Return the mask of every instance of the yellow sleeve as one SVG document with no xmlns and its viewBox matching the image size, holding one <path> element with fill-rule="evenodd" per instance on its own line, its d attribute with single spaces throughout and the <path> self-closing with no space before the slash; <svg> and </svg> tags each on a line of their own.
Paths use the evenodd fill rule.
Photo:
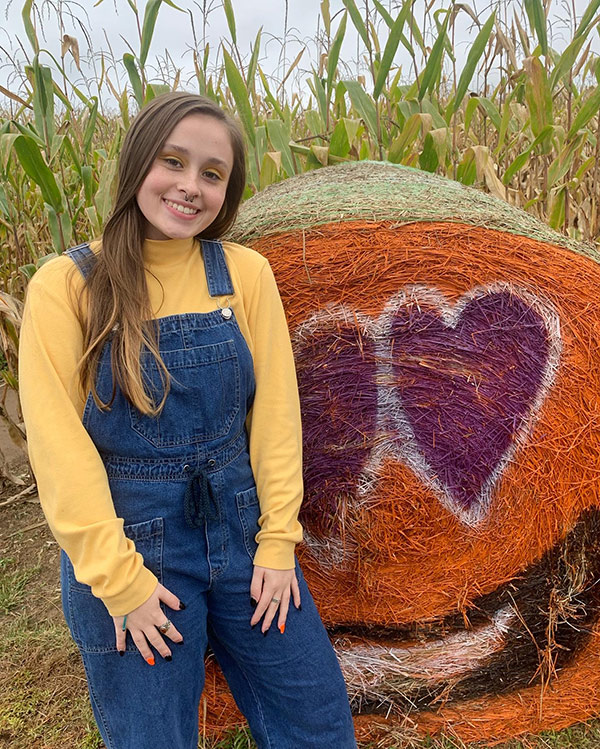
<svg viewBox="0 0 600 749">
<path fill-rule="evenodd" d="M 292 349 L 284 311 L 270 265 L 265 262 L 247 306 L 247 316 L 252 342 L 256 388 L 255 398 L 248 420 L 251 463 L 256 482 L 261 511 L 259 523 L 261 529 L 255 538 L 259 544 L 253 564 L 276 569 L 293 569 L 295 545 L 302 540 L 302 530 L 297 518 L 303 494 L 301 423 L 298 390 Z"/>
<path fill-rule="evenodd" d="M 20 396 L 26 427 L 30 459 L 37 483 L 41 504 L 53 534 L 72 562 L 77 580 L 91 586 L 93 594 L 101 598 L 113 616 L 123 615 L 143 603 L 152 593 L 157 583 L 156 577 L 143 564 L 143 559 L 123 532 L 123 520 L 116 517 L 106 473 L 101 459 L 81 420 L 84 405 L 79 394 L 77 367 L 82 351 L 82 331 L 70 301 L 68 292 L 73 274 L 66 272 L 72 262 L 66 256 L 49 262 L 39 270 L 29 284 L 20 339 L 19 372 Z"/>
</svg>

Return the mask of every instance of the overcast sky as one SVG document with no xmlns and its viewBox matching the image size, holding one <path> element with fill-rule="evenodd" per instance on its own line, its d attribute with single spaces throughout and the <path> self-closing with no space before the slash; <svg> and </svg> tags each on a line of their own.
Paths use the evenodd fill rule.
<svg viewBox="0 0 600 749">
<path fill-rule="evenodd" d="M 301 82 L 316 62 L 316 36 L 324 30 L 318 26 L 320 0 L 288 0 L 286 20 L 286 0 L 233 0 L 238 36 L 238 46 L 243 56 L 248 57 L 258 29 L 262 26 L 261 65 L 265 72 L 279 79 L 303 46 L 308 47 L 297 70 Z M 111 50 L 115 59 L 120 60 L 128 48 L 124 40 L 128 40 L 136 53 L 140 50 L 134 16 L 126 0 L 104 0 L 96 5 L 90 0 L 35 0 L 41 14 L 35 19 L 41 45 L 56 57 L 60 57 L 60 40 L 63 32 L 78 39 L 82 57 L 88 57 L 92 52 L 99 72 L 100 52 Z M 221 39 L 230 40 L 221 0 L 174 0 L 185 12 L 180 12 L 166 5 L 161 6 L 148 64 L 165 64 L 167 50 L 175 66 L 183 68 L 182 84 L 192 73 L 191 47 L 195 46 L 189 10 L 193 15 L 197 40 L 200 47 L 203 33 L 203 7 L 208 8 L 206 37 L 211 49 L 211 60 L 216 55 Z M 19 43 L 30 53 L 21 17 L 23 0 L 9 0 L 6 9 L 0 12 L 0 83 L 15 91 L 25 57 Z M 553 46 L 560 49 L 571 36 L 567 21 L 570 14 L 566 9 L 574 6 L 579 17 L 588 5 L 588 0 L 552 0 Z M 492 5 L 510 18 L 514 9 L 523 6 L 516 0 L 470 0 L 470 4 L 485 21 L 489 15 Z M 355 75 L 360 64 L 357 54 L 357 38 L 349 21 L 346 41 L 342 51 L 342 60 L 348 64 L 348 73 Z M 466 14 L 462 14 L 463 20 L 457 31 L 456 45 L 459 68 L 475 32 Z M 94 79 L 94 75 L 81 76 L 70 61 L 67 74 L 85 88 L 85 78 Z M 410 78 L 409 60 L 401 45 L 395 62 L 403 66 Z M 330 0 L 332 17 L 343 8 L 342 0 Z M 282 41 L 287 22 L 287 39 L 284 62 L 282 55 Z M 392 9 L 398 5 L 397 0 L 382 0 L 385 6 Z M 450 0 L 437 0 L 435 7 L 448 7 Z M 426 0 L 417 0 L 415 7 L 420 13 Z M 142 17 L 146 0 L 137 0 Z M 339 21 L 339 16 L 332 22 L 334 33 Z M 49 58 L 42 55 L 42 61 L 49 64 Z M 358 0 L 359 7 L 363 7 L 363 0 Z"/>
</svg>

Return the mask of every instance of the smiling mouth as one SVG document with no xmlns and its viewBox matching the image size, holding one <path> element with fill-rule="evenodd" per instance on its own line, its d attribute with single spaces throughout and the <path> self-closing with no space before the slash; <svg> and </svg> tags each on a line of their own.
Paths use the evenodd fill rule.
<svg viewBox="0 0 600 749">
<path fill-rule="evenodd" d="M 600 611 L 600 508 L 584 510 L 571 531 L 538 561 L 523 571 L 519 577 L 476 600 L 467 612 L 446 617 L 438 622 L 417 622 L 407 626 L 337 625 L 328 628 L 345 678 L 354 714 L 386 714 L 425 709 L 442 698 L 445 703 L 508 693 L 546 681 L 574 659 L 590 637 Z"/>
<path fill-rule="evenodd" d="M 190 217 L 194 217 L 199 213 L 199 209 L 194 208 L 186 206 L 179 204 L 167 199 L 163 199 L 166 205 L 170 208 L 175 211 L 179 214 L 183 216 Z"/>
</svg>

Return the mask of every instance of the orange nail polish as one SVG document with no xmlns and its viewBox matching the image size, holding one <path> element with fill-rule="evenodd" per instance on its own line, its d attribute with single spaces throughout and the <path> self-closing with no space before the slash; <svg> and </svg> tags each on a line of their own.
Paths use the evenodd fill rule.
<svg viewBox="0 0 600 749">
<path fill-rule="evenodd" d="M 285 630 L 285 623 L 279 627 L 279 632 L 280 630 L 281 634 L 284 634 Z"/>
<path fill-rule="evenodd" d="M 154 666 L 155 665 L 155 661 L 154 657 L 149 657 L 151 658 L 147 658 L 146 661 L 150 666 Z"/>
</svg>

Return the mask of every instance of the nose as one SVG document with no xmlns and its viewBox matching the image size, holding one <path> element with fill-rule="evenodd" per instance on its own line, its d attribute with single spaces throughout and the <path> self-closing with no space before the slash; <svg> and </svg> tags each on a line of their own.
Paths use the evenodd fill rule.
<svg viewBox="0 0 600 749">
<path fill-rule="evenodd" d="M 181 173 L 178 185 L 178 189 L 183 195 L 187 195 L 189 200 L 191 201 L 200 194 L 200 179 L 195 174 L 187 170 L 185 173 Z"/>
</svg>

